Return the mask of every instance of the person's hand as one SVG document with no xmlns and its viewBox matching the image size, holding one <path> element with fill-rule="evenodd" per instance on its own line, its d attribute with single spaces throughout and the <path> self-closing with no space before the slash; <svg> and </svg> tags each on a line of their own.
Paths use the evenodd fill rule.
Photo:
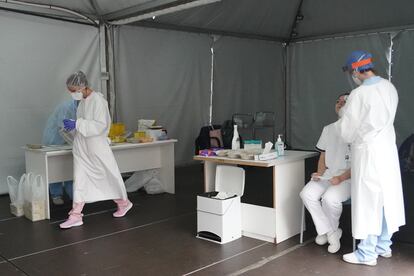
<svg viewBox="0 0 414 276">
<path fill-rule="evenodd" d="M 332 185 L 337 185 L 341 183 L 342 182 L 340 177 L 338 176 L 334 176 L 336 177 L 333 177 L 329 180 Z"/>
<path fill-rule="evenodd" d="M 315 181 L 319 181 L 320 180 L 319 176 L 320 178 L 321 174 L 317 172 L 313 173 L 312 172 L 311 179 L 311 180 Z"/>
<path fill-rule="evenodd" d="M 65 130 L 70 131 L 76 128 L 76 120 L 70 119 L 64 119 L 63 122 Z"/>
</svg>

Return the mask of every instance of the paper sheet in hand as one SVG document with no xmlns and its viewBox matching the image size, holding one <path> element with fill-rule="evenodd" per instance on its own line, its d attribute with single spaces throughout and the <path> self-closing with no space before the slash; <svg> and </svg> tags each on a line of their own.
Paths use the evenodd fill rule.
<svg viewBox="0 0 414 276">
<path fill-rule="evenodd" d="M 321 180 L 329 180 L 333 177 L 323 176 L 316 176 L 313 178 L 319 178 Z"/>
</svg>

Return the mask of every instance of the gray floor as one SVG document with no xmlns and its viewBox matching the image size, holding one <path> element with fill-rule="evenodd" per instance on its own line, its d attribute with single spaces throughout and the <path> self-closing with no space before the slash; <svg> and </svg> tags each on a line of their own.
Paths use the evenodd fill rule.
<svg viewBox="0 0 414 276">
<path fill-rule="evenodd" d="M 342 254 L 350 251 L 352 242 L 350 234 L 343 236 L 343 248 L 339 254 L 328 254 L 325 247 L 318 246 L 313 243 L 309 232 L 304 245 L 298 245 L 298 236 L 277 245 L 245 237 L 223 246 L 195 238 L 196 226 L 195 195 L 202 191 L 203 170 L 201 166 L 177 168 L 176 184 L 178 189 L 176 195 L 165 194 L 150 196 L 140 192 L 129 194 L 135 206 L 126 218 L 114 219 L 111 215 L 115 207 L 111 201 L 87 205 L 84 226 L 68 230 L 60 230 L 57 225 L 66 215 L 70 205 L 53 208 L 52 220 L 33 223 L 24 218 L 14 218 L 9 214 L 7 197 L 0 197 L 0 275 L 155 275 L 301 275 L 414 275 L 414 245 L 397 243 L 393 247 L 394 256 L 390 259 L 379 259 L 377 267 L 366 267 L 346 264 L 340 259 Z M 349 210 L 345 210 L 342 221 L 344 232 L 348 232 Z"/>
</svg>

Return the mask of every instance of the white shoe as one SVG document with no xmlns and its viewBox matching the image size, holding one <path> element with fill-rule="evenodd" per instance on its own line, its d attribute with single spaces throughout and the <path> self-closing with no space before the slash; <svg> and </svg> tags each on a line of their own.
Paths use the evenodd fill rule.
<svg viewBox="0 0 414 276">
<path fill-rule="evenodd" d="M 387 252 L 386 252 L 378 255 L 384 258 L 391 258 L 392 256 L 392 252 L 391 251 Z"/>
<path fill-rule="evenodd" d="M 321 235 L 317 235 L 315 239 L 315 243 L 319 245 L 325 245 L 328 241 L 327 235 L 325 234 Z"/>
<path fill-rule="evenodd" d="M 329 253 L 334 253 L 338 252 L 341 246 L 340 241 L 342 235 L 342 231 L 339 227 L 337 230 L 327 235 L 327 239 L 329 243 L 328 250 Z"/>
<path fill-rule="evenodd" d="M 56 197 L 52 198 L 52 201 L 54 205 L 63 205 L 64 203 L 64 202 L 61 196 Z"/>
<path fill-rule="evenodd" d="M 356 256 L 355 252 L 354 252 L 347 254 L 343 255 L 343 260 L 346 262 L 354 264 L 358 264 L 370 266 L 374 266 L 378 263 L 377 262 L 376 260 L 368 261 L 362 261 L 358 260 L 357 256 Z"/>
</svg>

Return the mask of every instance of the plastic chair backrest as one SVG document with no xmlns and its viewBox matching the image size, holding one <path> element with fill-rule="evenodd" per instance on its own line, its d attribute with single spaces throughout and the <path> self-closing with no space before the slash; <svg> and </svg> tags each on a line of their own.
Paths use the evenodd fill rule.
<svg viewBox="0 0 414 276">
<path fill-rule="evenodd" d="M 225 192 L 229 196 L 237 195 L 238 196 L 242 196 L 244 192 L 245 180 L 245 173 L 244 169 L 239 167 L 231 166 L 218 165 L 216 168 L 215 186 L 215 190 L 219 192 Z"/>
</svg>

